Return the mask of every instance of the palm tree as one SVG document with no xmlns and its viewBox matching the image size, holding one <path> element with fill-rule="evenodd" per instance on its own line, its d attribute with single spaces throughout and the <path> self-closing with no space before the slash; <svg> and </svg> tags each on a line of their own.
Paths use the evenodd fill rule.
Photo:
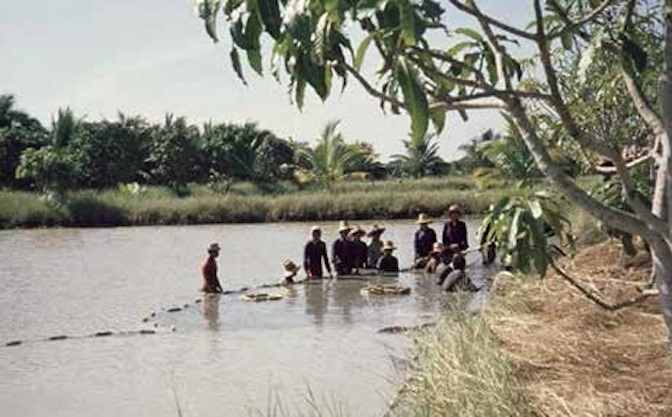
<svg viewBox="0 0 672 417">
<path fill-rule="evenodd" d="M 334 121 L 327 123 L 322 132 L 314 149 L 301 148 L 297 149 L 299 160 L 305 160 L 308 164 L 311 175 L 318 183 L 328 188 L 335 182 L 344 178 L 346 174 L 352 171 L 352 168 L 360 155 L 361 150 L 359 147 L 347 144 L 342 135 L 337 129 L 340 121 Z"/>
<path fill-rule="evenodd" d="M 79 119 L 75 117 L 74 113 L 69 107 L 64 109 L 59 109 L 56 118 L 52 119 L 51 140 L 52 145 L 57 148 L 62 148 L 68 145 L 74 138 L 82 122 L 83 118 Z"/>
<path fill-rule="evenodd" d="M 532 155 L 524 143 L 521 132 L 510 117 L 504 115 L 507 122 L 507 129 L 504 135 L 493 140 L 484 143 L 481 150 L 483 156 L 489 160 L 494 166 L 496 172 L 507 177 L 520 180 L 528 180 L 540 175 Z"/>
<path fill-rule="evenodd" d="M 414 139 L 402 141 L 406 150 L 406 155 L 397 154 L 392 156 L 392 165 L 397 167 L 401 174 L 415 178 L 431 175 L 437 175 L 445 164 L 444 160 L 438 155 L 439 143 L 434 141 L 435 135 L 427 135 L 418 140 Z"/>
</svg>

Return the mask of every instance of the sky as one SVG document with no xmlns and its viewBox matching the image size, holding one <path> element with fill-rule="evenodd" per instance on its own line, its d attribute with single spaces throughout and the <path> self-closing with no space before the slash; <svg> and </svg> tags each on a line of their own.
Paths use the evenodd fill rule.
<svg viewBox="0 0 672 417">
<path fill-rule="evenodd" d="M 248 86 L 244 86 L 235 75 L 229 61 L 230 40 L 225 36 L 219 44 L 213 44 L 204 32 L 201 20 L 195 17 L 192 0 L 52 0 L 32 1 L 0 0 L 0 93 L 16 95 L 17 107 L 48 123 L 58 108 L 68 107 L 91 120 L 116 117 L 118 111 L 142 115 L 153 121 L 161 121 L 166 113 L 185 116 L 192 122 L 257 122 L 260 127 L 271 130 L 280 136 L 313 142 L 327 121 L 341 120 L 340 129 L 348 141 L 362 140 L 372 143 L 384 159 L 403 150 L 402 140 L 408 136 L 410 125 L 409 116 L 384 114 L 380 111 L 377 100 L 371 97 L 352 79 L 343 95 L 337 87 L 325 103 L 310 92 L 302 112 L 291 104 L 286 85 L 279 84 L 269 75 L 262 79 L 247 68 Z M 440 139 L 440 154 L 449 161 L 458 157 L 457 146 L 490 128 L 499 129 L 503 124 L 497 112 L 481 111 L 470 114 L 470 120 L 465 123 L 458 116 L 449 117 L 445 130 Z M 480 0 L 481 7 L 509 23 L 523 27 L 529 20 L 530 1 L 526 0 Z M 473 19 L 452 11 L 446 18 L 448 26 L 474 26 Z M 220 34 L 226 29 L 221 18 L 219 24 Z M 365 62 L 373 68 L 375 57 Z"/>
</svg>

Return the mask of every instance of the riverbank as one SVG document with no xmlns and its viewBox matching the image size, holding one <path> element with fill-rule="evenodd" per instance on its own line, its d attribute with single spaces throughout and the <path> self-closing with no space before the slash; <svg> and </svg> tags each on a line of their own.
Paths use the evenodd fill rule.
<svg viewBox="0 0 672 417">
<path fill-rule="evenodd" d="M 404 392 L 402 412 L 394 415 L 529 416 L 565 417 L 570 416 L 600 417 L 611 416 L 631 416 L 660 417 L 672 415 L 672 398 L 668 395 L 672 376 L 672 362 L 666 346 L 666 331 L 656 296 L 637 305 L 614 312 L 604 311 L 554 274 L 543 281 L 530 277 L 513 277 L 498 280 L 491 303 L 481 317 L 449 317 L 435 330 L 422 335 L 416 341 L 416 363 Z M 564 267 L 584 284 L 612 303 L 639 295 L 638 288 L 648 284 L 651 264 L 642 257 L 623 263 L 621 246 L 612 241 L 606 241 L 582 248 L 573 260 L 564 262 Z"/>
<path fill-rule="evenodd" d="M 298 189 L 281 185 L 271 190 L 263 190 L 251 183 L 234 184 L 225 193 L 216 187 L 195 186 L 189 189 L 186 197 L 179 197 L 168 189 L 157 187 L 100 191 L 79 191 L 66 193 L 60 200 L 49 199 L 40 194 L 14 191 L 0 191 L 0 228 L 41 227 L 68 227 L 167 225 L 274 222 L 285 221 L 327 221 L 344 219 L 403 219 L 416 217 L 419 212 L 426 212 L 433 216 L 443 215 L 448 206 L 455 203 L 461 204 L 467 214 L 482 214 L 492 204 L 513 190 L 494 183 L 484 190 L 472 179 L 460 177 L 439 178 L 401 181 L 359 182 L 355 181 L 338 184 L 328 191 Z"/>
</svg>

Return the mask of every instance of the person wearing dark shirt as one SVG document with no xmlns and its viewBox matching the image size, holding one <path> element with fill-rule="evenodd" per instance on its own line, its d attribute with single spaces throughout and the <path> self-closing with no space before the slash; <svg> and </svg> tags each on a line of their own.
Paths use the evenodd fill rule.
<svg viewBox="0 0 672 417">
<path fill-rule="evenodd" d="M 434 244 L 437 240 L 435 231 L 428 226 L 433 222 L 426 214 L 421 213 L 416 223 L 420 226 L 419 230 L 415 233 L 414 245 L 415 253 L 415 266 L 418 268 L 422 268 L 426 265 L 427 259 L 431 252 Z"/>
<path fill-rule="evenodd" d="M 368 246 L 360 239 L 366 234 L 365 230 L 358 226 L 357 226 L 350 232 L 350 236 L 352 240 L 352 256 L 353 262 L 352 267 L 357 270 L 367 268 Z"/>
<path fill-rule="evenodd" d="M 304 250 L 304 268 L 309 279 L 317 279 L 322 278 L 323 274 L 322 263 L 323 261 L 329 275 L 331 277 L 331 266 L 328 258 L 326 244 L 321 239 L 321 228 L 315 225 L 311 230 L 311 240 L 306 243 Z"/>
<path fill-rule="evenodd" d="M 208 248 L 208 257 L 202 268 L 203 285 L 201 291 L 208 293 L 221 293 L 223 290 L 218 279 L 218 275 L 216 258 L 219 257 L 220 247 L 217 243 L 213 243 Z"/>
<path fill-rule="evenodd" d="M 337 275 L 347 275 L 351 274 L 353 265 L 354 264 L 352 250 L 353 246 L 352 241 L 349 240 L 348 236 L 351 228 L 346 221 L 342 221 L 338 229 L 340 236 L 332 245 L 332 262 Z"/>
<path fill-rule="evenodd" d="M 442 237 L 442 240 L 445 247 L 454 253 L 463 252 L 468 248 L 467 228 L 465 223 L 459 219 L 462 215 L 461 210 L 458 205 L 452 205 L 448 211 L 449 220 L 444 226 Z"/>
<path fill-rule="evenodd" d="M 381 239 L 382 234 L 387 230 L 383 227 L 379 227 L 376 223 L 368 233 L 367 236 L 371 238 L 371 239 L 367 248 L 367 266 L 370 268 L 376 268 L 378 263 L 379 258 L 382 256 L 382 249 L 383 243 Z"/>
<path fill-rule="evenodd" d="M 394 273 L 399 272 L 399 268 L 398 259 L 392 255 L 393 251 L 396 249 L 392 241 L 386 241 L 383 246 L 383 256 L 379 259 L 377 267 L 378 271 L 385 273 Z"/>
</svg>

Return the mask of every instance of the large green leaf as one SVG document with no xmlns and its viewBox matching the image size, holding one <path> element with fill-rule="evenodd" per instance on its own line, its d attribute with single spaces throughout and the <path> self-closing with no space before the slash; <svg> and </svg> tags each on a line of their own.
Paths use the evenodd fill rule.
<svg viewBox="0 0 672 417">
<path fill-rule="evenodd" d="M 509 231 L 508 242 L 508 246 L 510 250 L 514 250 L 518 245 L 519 239 L 519 235 L 518 237 L 520 226 L 521 216 L 523 212 L 520 208 L 516 208 L 512 219 L 511 224 Z"/>
<path fill-rule="evenodd" d="M 537 200 L 529 200 L 528 203 L 530 210 L 534 219 L 539 219 L 541 218 L 543 214 L 543 210 L 541 205 L 539 201 Z"/>
<path fill-rule="evenodd" d="M 404 60 L 400 60 L 397 66 L 397 77 L 403 93 L 406 109 L 411 118 L 411 127 L 413 140 L 418 142 L 422 140 L 427 132 L 429 121 L 429 108 L 427 98 L 418 78 L 417 73 L 413 67 Z"/>
<path fill-rule="evenodd" d="M 398 0 L 399 15 L 401 26 L 401 36 L 403 41 L 409 46 L 414 46 L 416 43 L 416 27 L 415 14 L 410 0 Z"/>
<path fill-rule="evenodd" d="M 238 52 L 237 48 L 233 47 L 230 53 L 230 57 L 232 64 L 233 67 L 236 73 L 241 80 L 246 86 L 247 83 L 244 77 L 240 60 L 239 52 Z"/>
<path fill-rule="evenodd" d="M 430 115 L 433 124 L 437 134 L 441 134 L 445 128 L 446 116 L 446 110 L 441 108 L 431 110 Z"/>
<path fill-rule="evenodd" d="M 370 34 L 362 41 L 357 49 L 354 62 L 354 68 L 358 71 L 361 69 L 367 50 L 370 44 L 373 39 L 374 34 Z"/>
<path fill-rule="evenodd" d="M 203 0 L 198 4 L 199 12 L 199 16 L 204 20 L 205 28 L 207 33 L 214 42 L 218 42 L 218 37 L 216 27 L 216 22 L 217 18 L 220 8 L 220 0 Z"/>
<path fill-rule="evenodd" d="M 263 23 L 267 31 L 274 39 L 278 39 L 280 37 L 281 31 L 280 32 L 282 21 L 278 0 L 257 0 L 259 13 Z"/>
<path fill-rule="evenodd" d="M 474 40 L 479 43 L 481 43 L 484 41 L 482 36 L 476 31 L 470 28 L 462 27 L 464 28 L 459 28 L 455 30 L 455 33 L 461 34 L 470 38 Z"/>
</svg>

